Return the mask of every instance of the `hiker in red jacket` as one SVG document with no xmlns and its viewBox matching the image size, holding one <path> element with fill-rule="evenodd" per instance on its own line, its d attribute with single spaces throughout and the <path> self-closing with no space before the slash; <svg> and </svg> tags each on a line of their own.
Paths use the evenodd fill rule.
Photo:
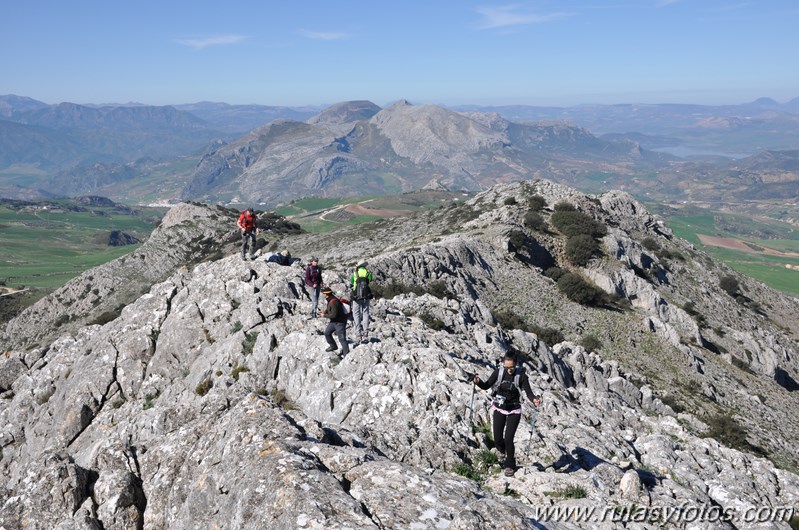
<svg viewBox="0 0 799 530">
<path fill-rule="evenodd" d="M 252 207 L 251 207 L 241 212 L 237 222 L 237 225 L 241 232 L 242 236 L 242 240 L 241 255 L 243 260 L 246 260 L 247 249 L 250 248 L 250 259 L 255 260 L 256 244 L 256 235 L 258 231 L 256 227 L 257 218 Z"/>
</svg>

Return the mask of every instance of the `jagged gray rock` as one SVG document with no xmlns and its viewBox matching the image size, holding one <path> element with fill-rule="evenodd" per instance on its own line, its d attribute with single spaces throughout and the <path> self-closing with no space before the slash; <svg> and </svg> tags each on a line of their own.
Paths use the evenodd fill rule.
<svg viewBox="0 0 799 530">
<path fill-rule="evenodd" d="M 42 344 L 58 334 L 70 332 L 94 320 L 114 319 L 122 307 L 149 290 L 150 286 L 167 278 L 180 266 L 190 265 L 221 247 L 234 235 L 235 222 L 216 209 L 188 204 L 180 204 L 170 209 L 148 240 L 134 252 L 83 273 L 52 294 L 36 303 L 6 325 L 0 336 L 0 349 L 6 350 Z"/>
<path fill-rule="evenodd" d="M 324 354 L 323 320 L 306 318 L 310 303 L 300 262 L 287 267 L 263 261 L 242 262 L 236 254 L 176 271 L 125 307 L 113 322 L 77 327 L 38 349 L 10 351 L 6 363 L 25 360 L 0 400 L 0 477 L 0 525 L 9 528 L 323 528 L 659 528 L 665 518 L 624 521 L 623 514 L 641 508 L 664 510 L 710 507 L 733 514 L 730 523 L 704 521 L 709 528 L 758 527 L 741 521 L 745 509 L 798 505 L 799 477 L 790 468 L 797 428 L 796 397 L 767 374 L 746 373 L 687 337 L 677 349 L 658 325 L 683 333 L 676 308 L 699 285 L 714 297 L 728 296 L 716 287 L 720 270 L 676 238 L 661 238 L 686 254 L 686 262 L 666 263 L 666 284 L 654 279 L 635 288 L 670 308 L 664 312 L 645 304 L 618 311 L 580 306 L 567 300 L 540 268 L 508 249 L 509 232 L 522 229 L 523 206 L 505 204 L 505 198 L 542 194 L 549 204 L 566 198 L 610 224 L 607 241 L 622 241 L 628 250 L 645 229 L 649 214 L 612 226 L 601 205 L 569 189 L 543 181 L 495 187 L 462 206 L 384 222 L 319 237 L 307 234 L 284 240 L 293 256 L 317 255 L 325 268 L 324 281 L 342 294 L 354 261 L 367 256 L 378 287 L 394 283 L 426 289 L 373 300 L 372 341 L 355 345 L 342 361 Z M 468 406 L 473 389 L 467 374 L 487 375 L 506 346 L 524 351 L 534 391 L 544 397 L 534 430 L 525 418 L 516 436 L 520 468 L 512 478 L 497 473 L 484 427 L 489 423 L 488 396 L 478 389 L 471 424 Z M 796 377 L 795 342 L 784 330 L 796 328 L 795 302 L 753 282 L 745 282 L 748 297 L 770 296 L 769 319 L 760 318 L 736 301 L 696 300 L 710 326 L 725 325 L 724 345 L 737 330 L 764 359 L 783 348 L 790 354 L 777 363 L 790 377 Z M 749 428 L 749 441 L 766 449 L 774 461 L 701 437 L 713 412 L 733 410 L 737 421 Z M 567 340 L 552 345 L 524 329 L 499 329 L 495 316 L 504 307 L 542 328 L 558 326 Z M 607 252 L 580 272 L 606 278 L 640 260 L 630 249 L 619 258 Z M 664 402 L 665 396 L 684 390 L 682 380 L 715 395 L 712 402 L 691 389 L 680 397 L 684 412 Z M 531 233 L 539 245 L 563 265 L 556 234 Z M 579 520 L 547 509 L 595 509 L 594 519 Z M 587 351 L 578 340 L 586 333 L 601 335 L 600 351 Z M 759 527 L 789 528 L 783 519 Z M 614 211 L 630 210 L 616 195 Z"/>
</svg>

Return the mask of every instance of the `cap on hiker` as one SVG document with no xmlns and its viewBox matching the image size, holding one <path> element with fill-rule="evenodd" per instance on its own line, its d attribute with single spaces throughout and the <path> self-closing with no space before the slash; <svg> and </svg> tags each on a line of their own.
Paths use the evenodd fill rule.
<svg viewBox="0 0 799 530">
<path fill-rule="evenodd" d="M 249 213 L 253 213 L 254 209 L 251 207 L 249 207 L 248 210 Z"/>
<path fill-rule="evenodd" d="M 319 260 L 314 256 L 313 255 L 310 259 L 311 262 L 316 262 Z"/>
<path fill-rule="evenodd" d="M 359 267 L 366 266 L 367 262 L 366 260 L 360 260 L 356 265 L 356 267 Z"/>
<path fill-rule="evenodd" d="M 330 288 L 326 287 L 321 290 L 321 293 L 325 295 L 326 296 L 330 295 L 334 292 Z"/>
</svg>

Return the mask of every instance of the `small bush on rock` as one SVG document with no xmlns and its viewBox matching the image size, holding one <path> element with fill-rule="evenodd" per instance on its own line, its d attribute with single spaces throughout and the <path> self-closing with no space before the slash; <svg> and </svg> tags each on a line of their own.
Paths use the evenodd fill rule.
<svg viewBox="0 0 799 530">
<path fill-rule="evenodd" d="M 207 394 L 213 386 L 213 380 L 209 377 L 204 380 L 200 383 L 199 383 L 195 389 L 195 393 L 199 396 L 203 396 Z"/>
<path fill-rule="evenodd" d="M 605 301 L 604 291 L 595 286 L 580 276 L 571 272 L 567 272 L 557 280 L 557 286 L 564 295 L 571 300 L 582 305 L 593 306 L 597 306 L 602 305 Z"/>
<path fill-rule="evenodd" d="M 603 345 L 601 341 L 595 336 L 591 334 L 583 336 L 579 344 L 589 352 L 595 351 L 594 352 L 601 350 Z"/>
<path fill-rule="evenodd" d="M 595 220 L 588 215 L 582 212 L 570 210 L 560 210 L 554 212 L 550 219 L 553 226 L 562 233 L 568 237 L 580 235 L 588 235 L 594 237 L 600 237 L 605 235 L 607 230 L 605 225 Z"/>
<path fill-rule="evenodd" d="M 565 340 L 564 336 L 560 330 L 553 328 L 546 328 L 535 325 L 530 326 L 530 331 L 535 334 L 548 345 L 551 346 L 559 343 Z"/>
<path fill-rule="evenodd" d="M 534 195 L 528 198 L 528 206 L 530 210 L 536 212 L 540 211 L 546 207 L 546 200 L 540 195 Z"/>
<path fill-rule="evenodd" d="M 532 331 L 528 325 L 518 314 L 505 310 L 495 310 L 493 314 L 495 321 L 505 329 L 518 329 L 524 331 Z"/>
<path fill-rule="evenodd" d="M 530 210 L 525 215 L 523 223 L 524 223 L 524 226 L 530 229 L 538 231 L 543 231 L 547 228 L 547 223 L 542 215 L 536 211 Z"/>
<path fill-rule="evenodd" d="M 574 264 L 580 266 L 586 266 L 592 257 L 599 252 L 599 244 L 592 236 L 585 234 L 580 234 L 568 238 L 565 247 L 565 252 L 568 259 Z"/>
</svg>

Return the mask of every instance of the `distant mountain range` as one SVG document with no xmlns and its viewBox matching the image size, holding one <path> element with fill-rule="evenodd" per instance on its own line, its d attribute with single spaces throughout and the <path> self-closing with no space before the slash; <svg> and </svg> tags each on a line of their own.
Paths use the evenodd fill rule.
<svg viewBox="0 0 799 530">
<path fill-rule="evenodd" d="M 584 129 L 562 123 L 540 125 L 512 123 L 495 114 L 457 112 L 433 105 L 412 105 L 405 100 L 383 109 L 366 101 L 335 105 L 305 122 L 277 120 L 205 155 L 183 193 L 181 198 L 228 202 L 252 201 L 266 205 L 273 205 L 308 195 L 337 196 L 393 193 L 418 189 L 436 181 L 452 189 L 481 190 L 500 182 L 510 182 L 534 177 L 567 178 L 570 173 L 592 172 L 602 167 L 629 175 L 633 168 L 655 168 L 668 162 L 669 156 L 641 150 L 634 142 L 600 140 Z"/>
<path fill-rule="evenodd" d="M 0 196 L 33 198 L 38 187 L 43 195 L 100 193 L 119 199 L 195 199 L 273 204 L 305 195 L 337 196 L 390 193 L 416 189 L 434 181 L 456 189 L 480 190 L 499 182 L 539 177 L 561 181 L 591 192 L 616 186 L 637 194 L 652 186 L 653 175 L 667 183 L 651 191 L 668 194 L 683 193 L 692 186 L 693 174 L 677 167 L 684 163 L 725 180 L 731 157 L 742 158 L 767 150 L 787 154 L 767 156 L 746 173 L 752 182 L 773 180 L 773 163 L 781 166 L 778 182 L 770 187 L 790 196 L 795 152 L 799 147 L 799 98 L 781 104 L 765 97 L 744 105 L 587 105 L 565 108 L 521 106 L 497 107 L 414 105 L 402 100 L 384 109 L 368 101 L 342 102 L 326 108 L 241 105 L 205 102 L 175 106 L 46 104 L 23 96 L 0 96 Z M 687 157 L 687 163 L 672 155 Z"/>
</svg>

